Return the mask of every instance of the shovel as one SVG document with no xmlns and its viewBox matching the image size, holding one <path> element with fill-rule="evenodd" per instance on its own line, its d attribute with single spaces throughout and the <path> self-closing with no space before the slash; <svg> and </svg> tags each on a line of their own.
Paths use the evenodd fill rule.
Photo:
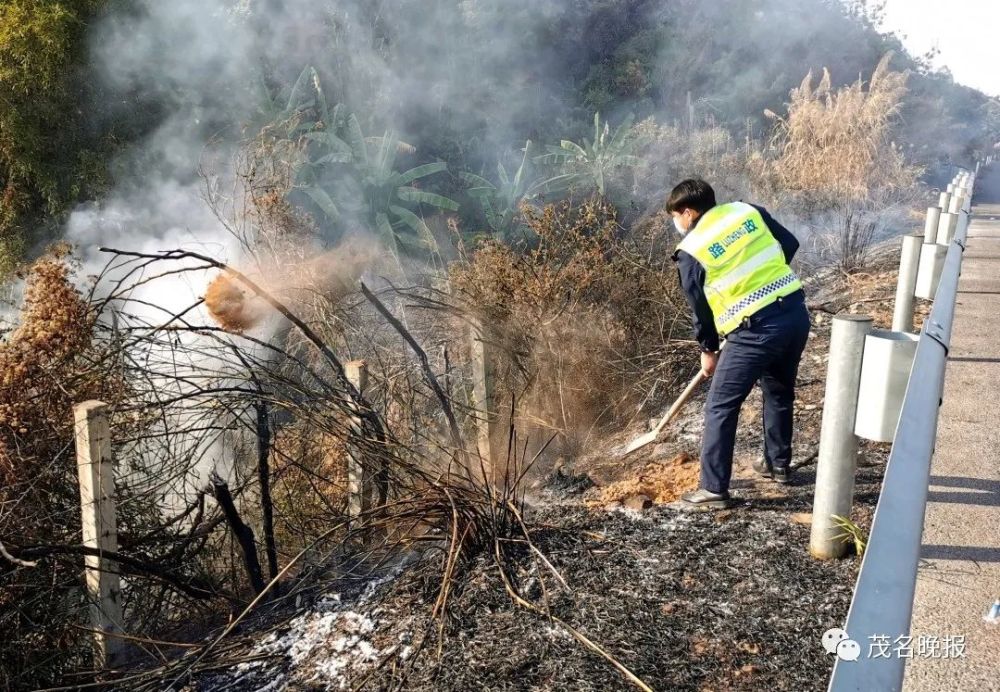
<svg viewBox="0 0 1000 692">
<path fill-rule="evenodd" d="M 626 455 L 655 441 L 662 430 L 679 412 L 698 386 L 708 378 L 703 369 L 698 372 L 652 431 L 636 438 L 629 443 L 624 452 Z"/>
</svg>

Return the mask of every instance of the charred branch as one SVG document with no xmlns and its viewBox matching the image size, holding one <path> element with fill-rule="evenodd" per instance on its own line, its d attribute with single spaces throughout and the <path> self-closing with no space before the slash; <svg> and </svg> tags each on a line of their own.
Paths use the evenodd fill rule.
<svg viewBox="0 0 1000 692">
<path fill-rule="evenodd" d="M 197 599 L 208 599 L 221 597 L 234 602 L 236 598 L 220 590 L 212 582 L 198 577 L 180 574 L 178 570 L 153 562 L 115 552 L 102 551 L 96 548 L 80 545 L 33 545 L 35 546 L 13 547 L 9 548 L 9 553 L 18 561 L 35 560 L 48 557 L 83 556 L 99 557 L 118 564 L 122 574 L 153 578 L 169 585 L 187 596 Z"/>
<path fill-rule="evenodd" d="M 264 589 L 264 581 L 252 529 L 244 523 L 237 509 L 228 485 L 218 475 L 213 474 L 212 478 L 213 494 L 220 506 L 233 533 L 240 547 L 246 571 L 255 595 L 260 594 Z"/>
</svg>

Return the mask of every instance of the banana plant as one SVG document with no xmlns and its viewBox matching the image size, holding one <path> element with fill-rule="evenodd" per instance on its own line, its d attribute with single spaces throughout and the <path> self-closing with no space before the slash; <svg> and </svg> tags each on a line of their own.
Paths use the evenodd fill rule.
<svg viewBox="0 0 1000 692">
<path fill-rule="evenodd" d="M 276 128 L 280 135 L 290 139 L 314 129 L 318 126 L 330 128 L 334 126 L 335 113 L 330 108 L 318 73 L 314 67 L 306 65 L 293 85 L 286 101 L 278 101 L 265 82 L 262 74 L 258 74 L 254 85 L 258 98 L 258 112 L 255 121 L 272 128 Z M 316 117 L 312 119 L 304 116 L 315 112 Z"/>
<path fill-rule="evenodd" d="M 612 131 L 608 122 L 601 123 L 600 113 L 594 113 L 594 140 L 584 139 L 582 144 L 563 139 L 559 145 L 548 145 L 546 153 L 535 158 L 535 162 L 557 167 L 560 173 L 551 177 L 543 183 L 547 192 L 560 192 L 568 189 L 581 188 L 596 189 L 602 196 L 606 194 L 607 183 L 612 174 L 622 168 L 633 168 L 641 162 L 634 153 L 642 142 L 630 132 L 633 119 L 630 115 L 625 121 Z"/>
<path fill-rule="evenodd" d="M 501 239 L 507 238 L 519 224 L 519 214 L 521 205 L 546 191 L 546 181 L 534 176 L 531 158 L 532 141 L 528 140 L 525 145 L 521 162 L 511 177 L 502 162 L 497 163 L 498 185 L 481 176 L 468 172 L 458 173 L 459 177 L 469 185 L 468 194 L 480 204 L 493 235 Z"/>
<path fill-rule="evenodd" d="M 396 157 L 401 152 L 413 152 L 411 146 L 400 141 L 396 133 L 390 130 L 381 137 L 363 140 L 364 147 L 373 146 L 372 151 L 358 155 L 357 135 L 361 133 L 356 120 L 352 118 L 352 129 L 356 134 L 352 138 L 355 155 L 354 165 L 362 181 L 369 218 L 385 241 L 392 242 L 398 253 L 402 250 L 400 244 L 415 245 L 414 239 L 435 250 L 436 244 L 433 235 L 423 220 L 413 209 L 423 206 L 442 211 L 459 211 L 458 203 L 447 197 L 421 189 L 416 183 L 430 176 L 447 171 L 447 164 L 443 162 L 428 163 L 401 171 L 395 170 Z"/>
<path fill-rule="evenodd" d="M 458 211 L 459 205 L 453 199 L 421 189 L 419 185 L 424 179 L 447 170 L 445 162 L 435 162 L 401 170 L 396 169 L 398 155 L 414 153 L 415 147 L 401 141 L 395 131 L 389 130 L 379 137 L 365 137 L 357 116 L 346 112 L 341 104 L 330 109 L 316 71 L 308 68 L 294 85 L 285 113 L 286 118 L 298 110 L 314 108 L 319 120 L 305 126 L 304 131 L 290 133 L 303 141 L 305 156 L 296 167 L 293 190 L 305 196 L 330 225 L 341 229 L 351 220 L 363 219 L 397 255 L 436 248 L 435 238 L 419 213 L 422 206 L 437 210 Z"/>
</svg>

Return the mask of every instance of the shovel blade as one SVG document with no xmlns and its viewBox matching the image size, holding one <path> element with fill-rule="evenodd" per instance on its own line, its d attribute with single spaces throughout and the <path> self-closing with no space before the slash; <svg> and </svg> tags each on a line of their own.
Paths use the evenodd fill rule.
<svg viewBox="0 0 1000 692">
<path fill-rule="evenodd" d="M 636 438 L 629 443 L 625 450 L 624 454 L 628 454 L 655 441 L 657 437 L 658 431 L 652 431 Z"/>
</svg>

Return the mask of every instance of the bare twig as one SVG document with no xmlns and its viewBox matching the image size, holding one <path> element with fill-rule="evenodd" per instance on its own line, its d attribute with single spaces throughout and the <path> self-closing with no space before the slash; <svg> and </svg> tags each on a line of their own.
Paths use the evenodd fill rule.
<svg viewBox="0 0 1000 692">
<path fill-rule="evenodd" d="M 154 577 L 168 583 L 183 593 L 193 598 L 204 599 L 219 597 L 236 600 L 233 596 L 220 592 L 213 584 L 200 578 L 180 576 L 172 569 L 116 552 L 104 551 L 89 546 L 77 545 L 37 545 L 14 549 L 15 559 L 35 558 L 68 555 L 77 555 L 99 557 L 115 563 L 127 569 L 127 573 Z"/>
<path fill-rule="evenodd" d="M 24 567 L 36 567 L 39 563 L 36 561 L 28 561 L 12 556 L 7 550 L 2 541 L 0 541 L 0 556 L 12 563 Z"/>
</svg>

